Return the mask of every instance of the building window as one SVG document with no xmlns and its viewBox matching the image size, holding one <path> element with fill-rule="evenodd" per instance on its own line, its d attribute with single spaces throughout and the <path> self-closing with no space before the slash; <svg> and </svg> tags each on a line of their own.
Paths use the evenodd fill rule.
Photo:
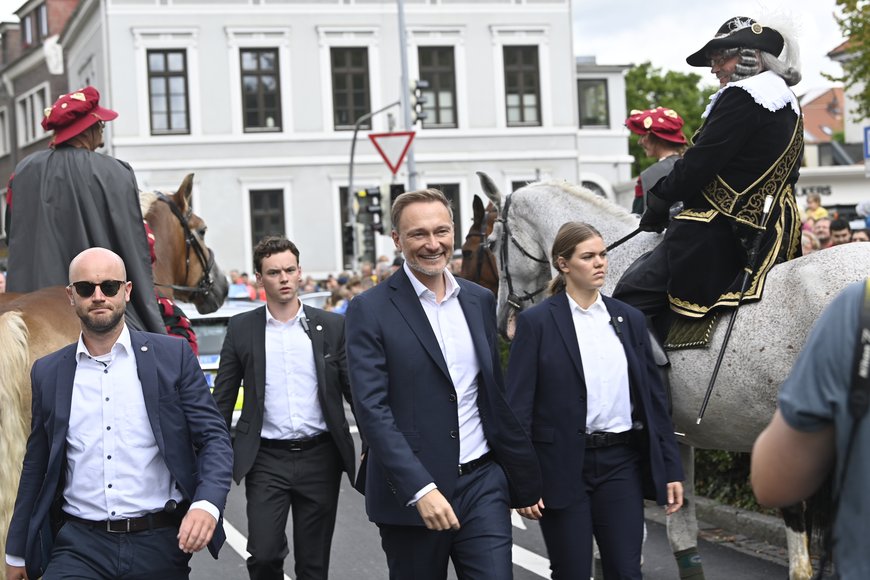
<svg viewBox="0 0 870 580">
<path fill-rule="evenodd" d="M 579 111 L 579 127 L 609 127 L 607 84 L 605 79 L 593 79 L 589 80 L 583 79 L 578 81 Z"/>
<path fill-rule="evenodd" d="M 29 47 L 33 42 L 33 17 L 32 13 L 25 15 L 21 23 L 22 41 L 23 48 Z"/>
<path fill-rule="evenodd" d="M 189 124 L 186 50 L 147 50 L 151 128 L 152 135 L 169 134 L 190 134 Z"/>
<path fill-rule="evenodd" d="M 348 130 L 353 128 L 358 118 L 370 112 L 369 77 L 368 54 L 367 47 L 331 47 L 331 55 L 334 126 L 336 130 Z M 370 129 L 371 125 L 368 121 L 359 128 Z"/>
<path fill-rule="evenodd" d="M 422 125 L 427 128 L 453 128 L 457 127 L 454 47 L 420 47 L 418 50 L 420 78 L 428 82 L 429 88 L 423 91 L 426 101 L 423 110 L 428 114 Z"/>
<path fill-rule="evenodd" d="M 47 83 L 17 99 L 17 112 L 18 142 L 19 146 L 26 146 L 44 137 L 47 133 L 42 129 L 41 122 L 44 115 L 44 109 L 50 105 L 48 93 L 49 89 Z"/>
<path fill-rule="evenodd" d="M 538 53 L 538 46 L 503 46 L 507 126 L 540 126 L 540 91 Z"/>
<path fill-rule="evenodd" d="M 453 212 L 454 236 L 454 248 L 457 249 L 461 248 L 463 242 L 464 234 L 461 230 L 461 213 L 459 205 L 460 200 L 459 195 L 459 184 L 455 183 L 436 183 L 432 184 L 427 184 L 427 188 L 437 189 L 441 191 L 449 201 Z"/>
<path fill-rule="evenodd" d="M 41 4 L 36 10 L 36 34 L 37 40 L 42 40 L 48 37 L 48 27 L 47 8 L 45 4 Z"/>
<path fill-rule="evenodd" d="M 240 53 L 243 108 L 243 119 L 245 131 L 281 131 L 281 108 L 278 49 L 241 49 Z"/>
<path fill-rule="evenodd" d="M 0 109 L 0 157 L 4 156 L 10 153 L 9 134 L 8 132 L 9 128 L 7 110 L 5 107 Z"/>
<path fill-rule="evenodd" d="M 250 190 L 250 211 L 252 244 L 253 248 L 264 237 L 273 235 L 282 236 L 286 235 L 285 228 L 284 191 L 280 189 L 265 189 L 261 190 Z"/>
</svg>

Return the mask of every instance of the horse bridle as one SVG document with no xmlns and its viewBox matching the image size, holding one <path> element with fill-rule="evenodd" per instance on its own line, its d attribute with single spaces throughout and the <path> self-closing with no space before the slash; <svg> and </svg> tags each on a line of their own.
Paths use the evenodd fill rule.
<svg viewBox="0 0 870 580">
<path fill-rule="evenodd" d="M 486 240 L 488 236 L 486 232 L 488 224 L 487 213 L 486 211 L 479 231 L 471 230 L 467 236 L 473 236 L 480 237 L 480 243 L 476 252 L 477 263 L 476 272 L 476 277 L 472 281 L 479 284 L 482 279 L 482 274 L 483 266 L 487 253 Z M 490 263 L 490 266 L 497 279 L 498 273 L 488 259 L 486 263 Z"/>
<path fill-rule="evenodd" d="M 514 236 L 510 229 L 508 221 L 511 199 L 514 194 L 506 195 L 502 216 L 496 219 L 502 224 L 503 232 L 499 249 L 499 265 L 504 275 L 508 292 L 507 304 L 518 312 L 523 311 L 523 302 L 532 302 L 536 296 L 542 293 L 546 288 L 547 284 L 531 292 L 526 292 L 521 297 L 515 293 L 508 265 L 508 257 L 510 244 L 514 245 L 524 256 L 536 262 L 549 265 L 549 260 L 545 258 L 538 258 L 527 251 Z"/>
<path fill-rule="evenodd" d="M 163 193 L 157 192 L 157 199 L 167 204 L 174 216 L 178 219 L 183 230 L 186 248 L 185 257 L 185 280 L 187 280 L 190 270 L 190 254 L 192 248 L 204 272 L 196 287 L 168 284 L 161 284 L 155 283 L 155 286 L 167 287 L 177 291 L 187 292 L 193 295 L 199 295 L 208 296 L 212 289 L 215 281 L 213 274 L 215 263 L 213 252 L 209 249 L 207 257 L 197 238 L 190 227 L 189 222 L 192 215 L 192 208 L 188 207 L 187 214 L 183 214 L 176 203 Z"/>
</svg>

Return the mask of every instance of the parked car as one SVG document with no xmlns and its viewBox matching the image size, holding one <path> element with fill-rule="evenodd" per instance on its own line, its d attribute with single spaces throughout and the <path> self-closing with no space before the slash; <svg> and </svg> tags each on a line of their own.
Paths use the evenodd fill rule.
<svg viewBox="0 0 870 580">
<path fill-rule="evenodd" d="M 216 311 L 209 314 L 199 314 L 194 305 L 180 302 L 177 303 L 191 321 L 191 325 L 196 335 L 199 349 L 199 362 L 209 386 L 213 390 L 216 376 L 220 361 L 220 354 L 226 333 L 229 320 L 232 316 L 246 312 L 266 304 L 262 301 L 245 299 L 229 299 Z M 322 308 L 332 292 L 313 292 L 300 295 L 301 302 L 306 305 Z M 242 385 L 237 399 L 231 425 L 234 429 L 241 412 L 244 388 Z"/>
</svg>

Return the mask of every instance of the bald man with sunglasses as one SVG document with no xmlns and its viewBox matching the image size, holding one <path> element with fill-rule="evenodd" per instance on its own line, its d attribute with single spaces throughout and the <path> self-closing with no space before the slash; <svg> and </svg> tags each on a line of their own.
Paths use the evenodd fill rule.
<svg viewBox="0 0 870 580">
<path fill-rule="evenodd" d="M 133 285 L 128 279 L 123 260 L 116 254 L 103 248 L 92 248 L 79 253 L 70 264 L 67 295 L 81 322 L 80 341 L 36 361 L 32 370 L 32 427 L 6 546 L 6 580 L 78 578 L 84 579 L 135 578 L 187 579 L 191 554 L 207 546 L 215 559 L 225 538 L 221 518 L 231 481 L 232 452 L 228 429 L 214 402 L 197 360 L 186 340 L 128 329 L 124 316 Z"/>
</svg>

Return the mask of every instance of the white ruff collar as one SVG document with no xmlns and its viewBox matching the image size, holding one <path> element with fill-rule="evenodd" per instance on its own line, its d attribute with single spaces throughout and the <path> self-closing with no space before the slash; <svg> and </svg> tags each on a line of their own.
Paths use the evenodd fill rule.
<svg viewBox="0 0 870 580">
<path fill-rule="evenodd" d="M 743 89 L 751 96 L 756 103 L 772 112 L 776 112 L 789 104 L 795 113 L 800 117 L 800 108 L 796 97 L 781 77 L 771 71 L 765 71 L 757 75 L 739 81 L 729 82 L 710 97 L 710 102 L 701 117 L 706 119 L 713 106 L 723 92 L 732 87 Z"/>
</svg>

